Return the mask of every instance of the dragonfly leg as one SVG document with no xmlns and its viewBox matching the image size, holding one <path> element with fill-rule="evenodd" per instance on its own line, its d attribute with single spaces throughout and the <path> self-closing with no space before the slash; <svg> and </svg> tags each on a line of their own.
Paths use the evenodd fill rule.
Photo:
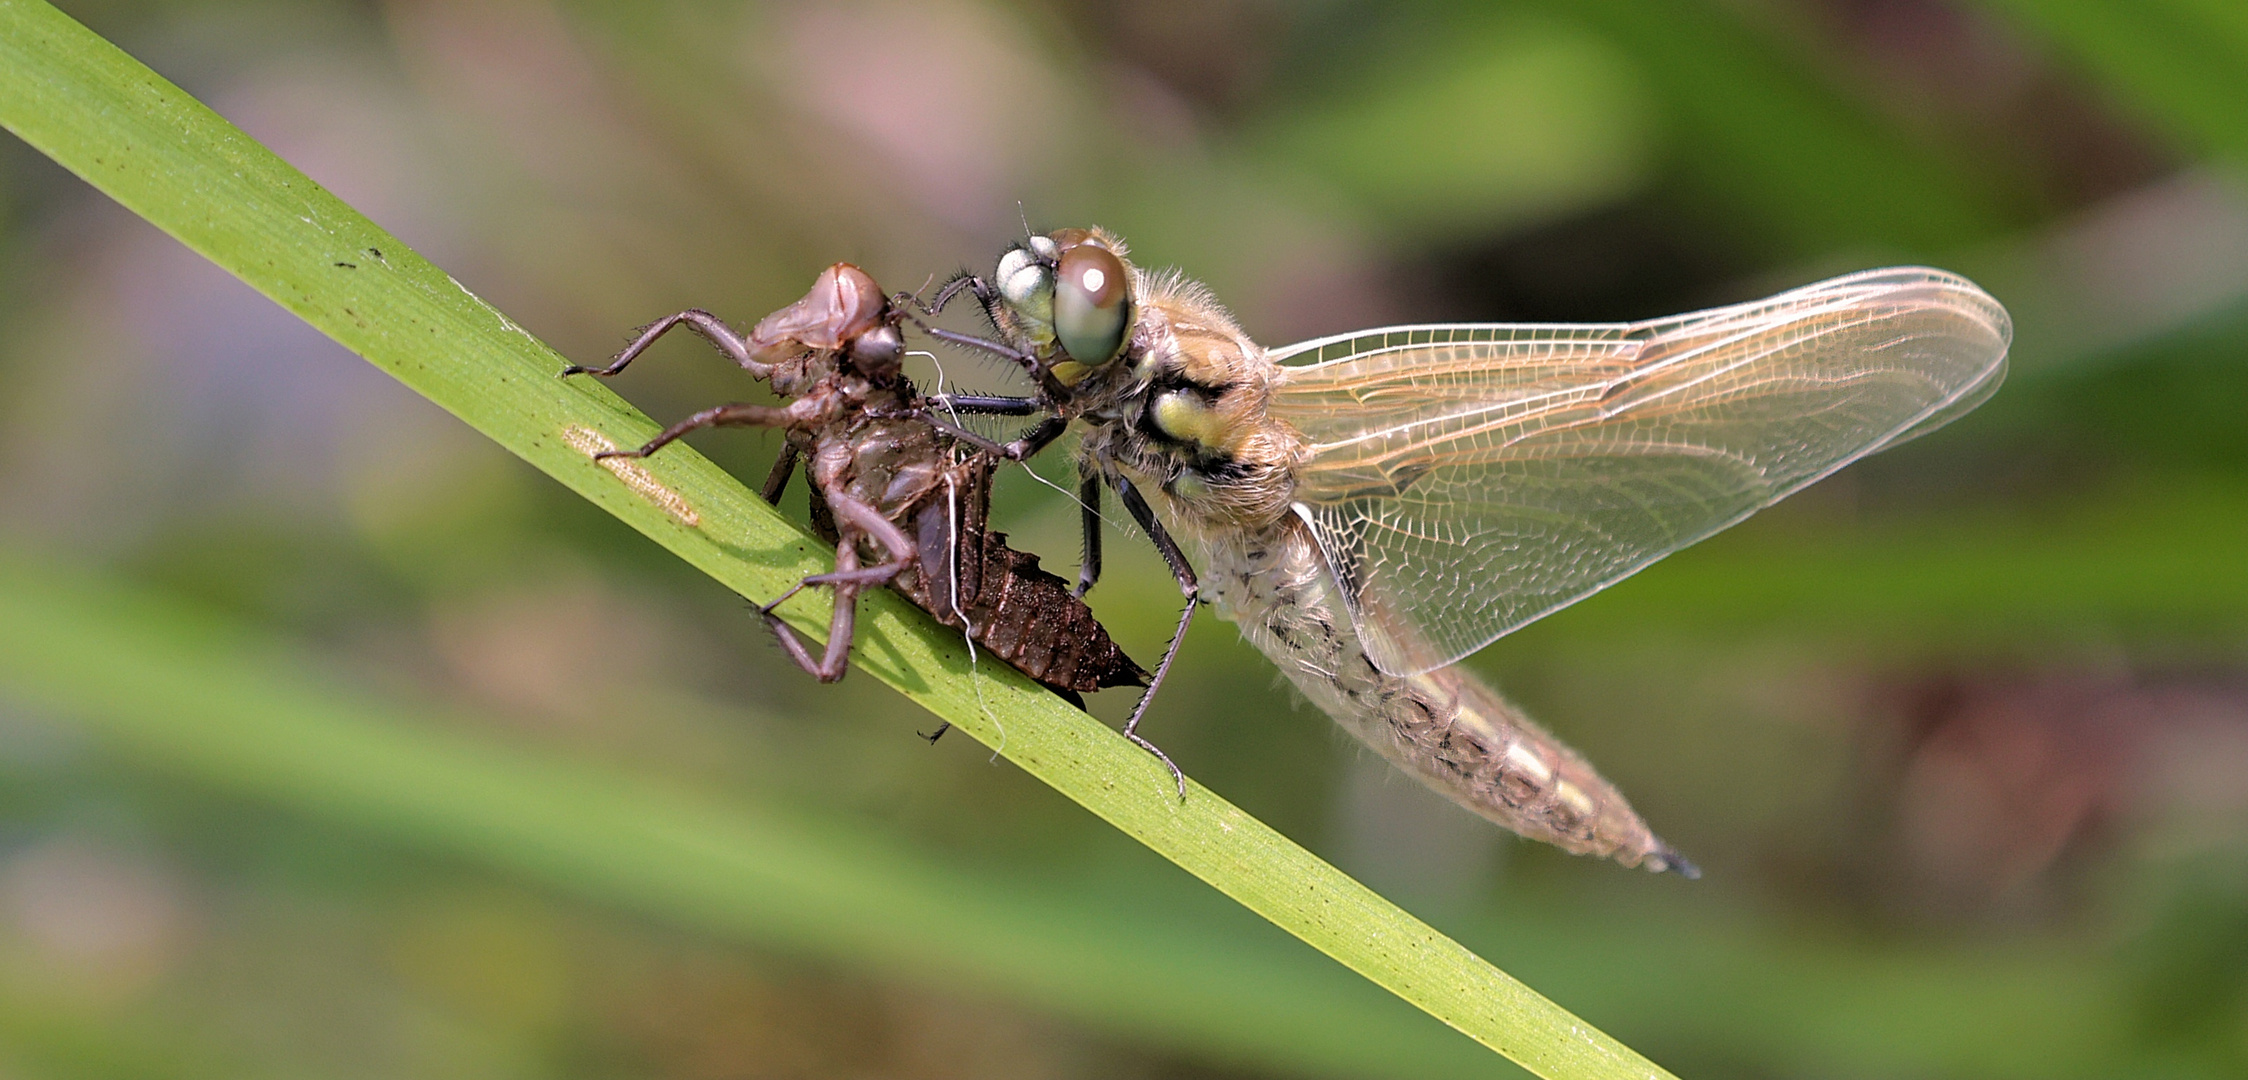
<svg viewBox="0 0 2248 1080">
<path fill-rule="evenodd" d="M 839 681 L 847 669 L 850 648 L 855 629 L 856 598 L 861 589 L 887 583 L 910 564 L 917 553 L 910 539 L 872 506 L 842 491 L 829 490 L 822 492 L 835 517 L 839 532 L 835 569 L 829 573 L 808 576 L 758 611 L 791 658 L 821 682 Z M 824 654 L 815 659 L 799 634 L 776 614 L 777 607 L 804 588 L 824 585 L 834 589 L 834 607 Z M 861 568 L 858 559 L 858 541 L 861 536 L 873 538 L 889 556 L 883 563 Z"/>
<path fill-rule="evenodd" d="M 1048 416 L 1026 433 L 1005 445 L 1001 455 L 1011 461 L 1024 461 L 1050 445 L 1066 431 L 1069 420 L 1060 416 Z"/>
<path fill-rule="evenodd" d="M 848 581 L 834 585 L 833 609 L 825 652 L 816 658 L 799 634 L 776 614 L 773 609 L 813 581 L 807 578 L 771 603 L 760 608 L 760 614 L 785 651 L 795 663 L 823 683 L 837 682 L 845 674 L 855 628 L 855 609 L 859 584 Z M 858 570 L 855 545 L 847 542 L 838 548 L 836 562 L 839 573 Z"/>
<path fill-rule="evenodd" d="M 963 347 L 987 352 L 1010 361 L 1035 377 L 1040 375 L 1040 367 L 1036 355 L 1003 343 L 932 326 L 908 312 L 905 316 L 912 321 L 921 332 L 933 338 Z"/>
<path fill-rule="evenodd" d="M 698 309 L 689 309 L 656 321 L 641 329 L 636 336 L 608 365 L 601 367 L 571 365 L 565 368 L 561 375 L 592 374 L 605 377 L 619 373 L 651 345 L 671 329 L 683 325 L 706 339 L 722 353 L 758 378 L 769 377 L 771 366 L 753 359 L 747 340 L 709 312 Z"/>
<path fill-rule="evenodd" d="M 1199 602 L 1199 583 L 1190 563 L 1135 487 L 1123 476 L 1111 473 L 1108 478 L 1128 511 L 1147 534 L 1172 571 L 1186 602 L 1174 634 L 1146 692 L 1142 695 L 1123 728 L 1125 737 L 1162 760 L 1174 775 L 1182 801 L 1186 796 L 1185 779 L 1181 770 L 1160 749 L 1137 733 L 1137 728 L 1166 677 L 1184 641 Z"/>
<path fill-rule="evenodd" d="M 932 409 L 954 412 L 988 415 L 1029 416 L 1044 410 L 1045 406 L 1036 398 L 990 395 L 952 394 L 926 394 L 921 401 Z"/>
<path fill-rule="evenodd" d="M 777 504 L 785 490 L 798 462 L 800 454 L 799 448 L 793 442 L 784 442 L 781 452 L 764 483 L 761 493 L 767 504 Z"/>
<path fill-rule="evenodd" d="M 1058 416 L 1048 416 L 1020 437 L 1003 444 L 997 442 L 923 410 L 919 415 L 921 422 L 952 438 L 1009 461 L 1019 462 L 1027 459 L 1046 447 L 1067 430 L 1068 419 Z"/>
<path fill-rule="evenodd" d="M 923 412 L 919 415 L 919 419 L 935 430 L 951 438 L 987 453 L 1004 456 L 1005 452 L 1004 445 L 943 418 Z"/>
<path fill-rule="evenodd" d="M 916 296 L 904 296 L 893 300 L 898 310 L 923 332 L 934 338 L 965 347 L 983 350 L 1010 360 L 1036 377 L 1040 375 L 1037 357 L 1031 353 L 1000 342 L 933 327 L 907 309 L 907 305 L 932 318 L 940 314 L 948 303 L 964 291 L 970 293 L 989 317 L 1002 300 L 998 290 L 980 277 L 964 271 L 943 285 L 930 303 L 922 303 Z"/>
<path fill-rule="evenodd" d="M 1082 552 L 1079 580 L 1073 594 L 1080 598 L 1088 594 L 1098 581 L 1102 571 L 1102 522 L 1100 508 L 1104 497 L 1100 474 L 1081 464 L 1080 471 L 1081 476 L 1080 493 Z"/>
<path fill-rule="evenodd" d="M 997 291 L 980 277 L 963 270 L 945 283 L 930 302 L 922 303 L 917 296 L 904 294 L 892 300 L 894 305 L 901 307 L 908 303 L 933 317 L 941 313 L 950 301 L 964 291 L 971 293 L 987 310 L 998 298 Z"/>
<path fill-rule="evenodd" d="M 786 426 L 794 421 L 785 408 L 755 404 L 735 403 L 702 410 L 672 425 L 639 448 L 628 450 L 604 451 L 593 455 L 597 459 L 616 457 L 645 458 L 662 447 L 695 430 L 724 426 Z"/>
</svg>

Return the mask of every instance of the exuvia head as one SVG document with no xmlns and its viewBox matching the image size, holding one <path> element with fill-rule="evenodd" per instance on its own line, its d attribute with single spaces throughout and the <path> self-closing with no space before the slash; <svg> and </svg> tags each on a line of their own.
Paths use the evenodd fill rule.
<svg viewBox="0 0 2248 1080">
<path fill-rule="evenodd" d="M 1032 237 L 1005 252 L 994 273 L 999 297 L 1026 334 L 1042 347 L 1049 341 L 1061 351 L 1049 369 L 1057 381 L 1069 386 L 1122 353 L 1134 316 L 1129 274 L 1114 239 L 1097 230 L 1067 229 Z"/>
<path fill-rule="evenodd" d="M 836 339 L 817 343 L 842 350 L 844 365 L 875 384 L 889 384 L 900 375 L 905 348 L 897 311 L 871 277 L 851 264 L 835 264 L 820 280 L 832 283 L 828 296 L 830 324 L 827 328 Z"/>
<path fill-rule="evenodd" d="M 778 363 L 809 354 L 839 352 L 844 364 L 875 383 L 886 383 L 898 376 L 905 346 L 898 326 L 899 314 L 871 276 L 852 264 L 837 263 L 824 270 L 805 297 L 758 322 L 747 337 L 753 358 L 763 363 Z"/>
</svg>

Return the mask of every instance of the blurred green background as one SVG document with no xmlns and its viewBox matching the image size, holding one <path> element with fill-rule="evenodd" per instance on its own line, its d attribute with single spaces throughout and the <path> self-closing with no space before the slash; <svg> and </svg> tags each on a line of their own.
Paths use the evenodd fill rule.
<svg viewBox="0 0 2248 1080">
<path fill-rule="evenodd" d="M 1983 409 L 1492 647 L 1471 661 L 1597 762 L 1708 875 L 1697 884 L 1627 872 L 1514 840 L 1401 779 L 1296 703 L 1226 624 L 1203 619 L 1147 730 L 1196 777 L 1683 1077 L 2227 1077 L 2248 1074 L 2248 58 L 2248 10 L 2223 0 L 1608 0 L 1407 6 L 1339 2 L 608 4 L 582 0 L 118 2 L 63 5 L 410 242 L 566 355 L 601 358 L 649 318 L 698 305 L 743 323 L 799 296 L 822 265 L 850 259 L 895 289 L 987 262 L 1023 228 L 1099 223 L 1211 285 L 1268 345 L 1401 320 L 1628 320 L 1748 298 L 1852 268 L 1925 261 L 1975 276 L 2019 321 L 2010 380 Z M 0 1076 L 1282 1077 L 1487 1075 L 1512 1069 L 1269 928 L 963 738 L 925 746 L 930 718 L 863 676 L 823 688 L 790 667 L 735 598 L 10 139 L 0 147 Z M 1139 657 L 1159 654 L 1176 595 L 1145 546 L 1116 536 L 1095 608 Z M 695 341 L 664 346 L 616 385 L 659 420 L 754 391 Z M 1018 472 L 1002 483 L 1002 520 L 1062 574 L 1074 564 L 1074 507 Z M 716 432 L 697 445 L 754 481 L 776 448 L 766 435 Z M 954 358 L 948 383 L 998 390 L 1008 373 Z"/>
</svg>

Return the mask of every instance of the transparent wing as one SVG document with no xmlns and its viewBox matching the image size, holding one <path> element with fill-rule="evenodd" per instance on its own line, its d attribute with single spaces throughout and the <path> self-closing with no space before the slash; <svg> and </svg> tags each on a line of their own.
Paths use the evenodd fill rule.
<svg viewBox="0 0 2248 1080">
<path fill-rule="evenodd" d="M 1389 328 L 1312 341 L 1278 351 L 1274 359 L 1311 362 L 1285 368 L 1271 410 L 1305 434 L 1309 447 L 1295 507 L 1314 531 L 1375 661 L 1390 673 L 1412 674 L 1449 664 L 1522 625 L 1590 594 L 1868 454 L 1940 426 L 1988 398 L 2002 377 L 2011 328 L 2003 307 L 1966 279 L 1930 268 L 1897 268 L 1853 274 L 1746 304 L 1636 324 L 1588 325 L 1445 325 Z"/>
</svg>

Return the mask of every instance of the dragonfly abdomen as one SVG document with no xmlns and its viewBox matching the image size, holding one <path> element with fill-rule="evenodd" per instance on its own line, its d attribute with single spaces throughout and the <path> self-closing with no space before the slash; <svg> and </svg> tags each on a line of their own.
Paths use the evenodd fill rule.
<svg viewBox="0 0 2248 1080">
<path fill-rule="evenodd" d="M 1531 721 L 1482 680 L 1457 665 L 1406 678 L 1383 673 L 1367 655 L 1308 531 L 1291 517 L 1264 536 L 1207 544 L 1208 588 L 1221 615 L 1237 623 L 1246 637 L 1272 660 L 1304 695 L 1355 736 L 1429 787 L 1503 827 L 1574 853 L 1610 858 L 1629 866 L 1696 875 L 1698 871 L 1652 832 L 1623 797 L 1579 755 Z"/>
<path fill-rule="evenodd" d="M 1011 665 L 1050 687 L 1085 693 L 1111 687 L 1145 685 L 1149 676 L 1119 648 L 1082 600 L 1073 595 L 1067 582 L 1040 567 L 1037 557 L 1008 547 L 1004 533 L 986 532 L 959 536 L 961 563 L 981 563 L 973 593 L 922 573 L 900 583 L 899 588 L 941 622 L 969 632 L 974 640 Z"/>
</svg>

